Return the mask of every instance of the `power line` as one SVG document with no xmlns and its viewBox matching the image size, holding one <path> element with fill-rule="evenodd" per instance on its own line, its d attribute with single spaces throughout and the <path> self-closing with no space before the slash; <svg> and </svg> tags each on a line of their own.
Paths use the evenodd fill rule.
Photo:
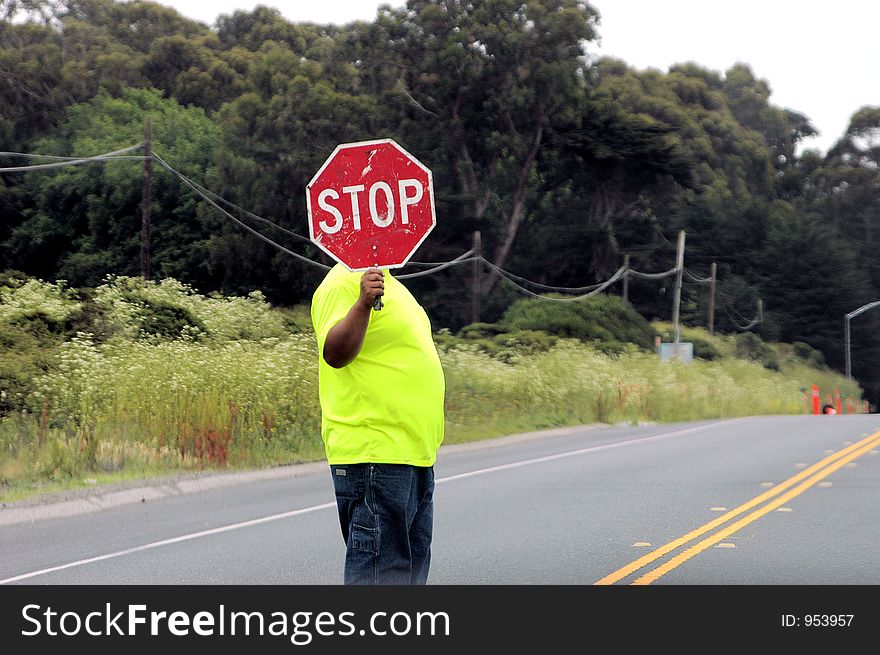
<svg viewBox="0 0 880 655">
<path fill-rule="evenodd" d="M 627 274 L 646 279 L 661 279 L 675 275 L 678 271 L 678 267 L 673 267 L 673 268 L 663 272 L 657 273 L 646 273 L 630 269 L 628 270 Z"/>
<path fill-rule="evenodd" d="M 711 277 L 701 277 L 696 275 L 685 268 L 684 271 L 684 275 L 689 278 L 690 281 L 697 284 L 709 284 L 713 281 Z"/>
<path fill-rule="evenodd" d="M 406 266 L 422 266 L 431 267 L 440 266 L 449 263 L 449 261 L 442 262 L 431 262 L 415 261 L 409 260 L 411 261 L 406 262 Z M 468 254 L 473 254 L 473 250 L 469 250 L 468 252 L 460 256 Z M 450 260 L 451 261 L 455 260 Z"/>
<path fill-rule="evenodd" d="M 88 159 L 81 156 L 69 156 L 49 155 L 33 153 L 26 153 L 6 151 L 0 151 L 0 157 L 22 158 L 41 159 L 47 159 L 59 161 L 68 161 Z M 116 156 L 104 155 L 98 155 L 94 157 L 100 157 L 103 161 L 104 159 L 123 160 L 140 160 L 144 159 L 144 155 L 120 155 Z"/>
<path fill-rule="evenodd" d="M 605 283 L 603 282 L 580 287 L 566 287 L 547 285 L 526 279 L 526 278 L 516 275 L 508 271 L 501 269 L 490 263 L 491 267 L 498 268 L 499 272 L 503 271 L 503 273 L 509 280 L 531 285 L 547 291 L 554 291 L 562 293 L 579 293 L 595 289 Z M 488 263 L 488 260 L 484 260 Z"/>
<path fill-rule="evenodd" d="M 732 307 L 733 312 L 742 320 L 748 322 L 753 319 L 749 319 L 744 316 L 734 307 Z M 726 294 L 719 292 L 719 302 L 723 296 L 725 298 L 730 302 L 731 306 L 734 304 L 735 300 Z"/>
<path fill-rule="evenodd" d="M 590 297 L 599 293 L 621 278 L 626 270 L 624 266 L 621 266 L 610 279 L 602 283 L 592 291 L 581 295 L 569 298 L 556 298 L 536 293 L 519 284 L 508 276 L 508 272 L 483 258 L 484 263 L 497 272 L 507 282 L 517 288 L 522 292 L 533 297 L 554 302 L 571 302 L 581 300 Z"/>
<path fill-rule="evenodd" d="M 432 274 L 453 266 L 473 261 L 479 259 L 483 259 L 480 257 L 471 257 L 473 250 L 469 250 L 458 257 L 448 262 L 438 265 L 433 268 L 423 271 L 395 276 L 399 279 L 408 279 Z"/>
<path fill-rule="evenodd" d="M 431 266 L 427 270 L 396 276 L 400 279 L 415 278 L 436 273 L 456 265 L 480 260 L 494 270 L 507 282 L 528 295 L 541 299 L 558 302 L 576 301 L 598 294 L 620 279 L 627 273 L 647 279 L 661 279 L 677 273 L 678 268 L 659 273 L 645 273 L 622 266 L 605 282 L 578 287 L 566 287 L 542 284 L 514 274 L 498 266 L 479 255 L 475 257 L 473 248 L 447 262 L 407 262 L 417 266 Z M 310 259 L 283 246 L 248 225 L 218 204 L 221 203 L 244 214 L 254 220 L 258 221 L 311 245 L 311 240 L 233 203 L 176 170 L 155 152 L 151 152 L 149 158 L 154 160 L 174 175 L 189 188 L 218 211 L 258 238 L 277 249 L 303 262 L 329 271 L 329 266 Z M 14 152 L 0 152 L 0 156 L 56 160 L 51 163 L 0 168 L 0 172 L 14 172 L 52 169 L 97 161 L 120 160 L 145 160 L 146 156 L 127 156 L 126 153 L 145 147 L 142 143 L 118 150 L 89 157 L 72 157 Z M 587 292 L 570 298 L 556 298 L 537 293 L 526 288 L 524 284 L 548 291 L 564 293 L 574 293 Z"/>
<path fill-rule="evenodd" d="M 311 240 L 280 226 L 269 220 L 245 209 L 225 199 L 172 168 L 160 157 L 153 152 L 154 157 L 162 165 L 177 176 L 182 182 L 191 188 L 216 208 L 259 237 L 276 247 L 304 261 L 329 269 L 330 267 L 306 258 L 287 249 L 261 234 L 250 228 L 217 205 L 211 197 L 215 198 L 220 202 L 238 210 L 250 217 L 278 229 L 311 245 Z M 429 263 L 434 267 L 424 271 L 396 276 L 399 279 L 404 279 L 418 277 L 435 273 L 460 263 L 472 261 L 468 257 L 474 253 L 471 249 L 453 260 L 446 262 Z"/>
<path fill-rule="evenodd" d="M 217 203 L 199 189 L 197 185 L 188 181 L 185 177 L 180 174 L 157 154 L 153 153 L 153 157 L 158 163 L 171 172 L 179 177 L 184 183 L 205 200 L 219 211 L 261 240 L 305 263 L 311 264 L 325 270 L 329 270 L 331 267 L 303 256 L 281 245 L 252 228 L 229 212 L 224 209 Z"/>
<path fill-rule="evenodd" d="M 174 174 L 186 185 L 217 209 L 259 238 L 302 261 L 328 269 L 329 267 L 299 255 L 268 238 L 236 218 L 217 204 L 214 199 L 245 214 L 250 217 L 280 230 L 305 242 L 311 244 L 310 240 L 278 225 L 225 199 L 176 170 L 154 152 L 153 157 L 164 167 Z M 426 270 L 397 276 L 397 279 L 409 279 L 434 274 L 456 265 L 470 262 L 480 259 L 492 268 L 496 268 L 508 281 L 513 282 L 512 278 L 549 290 L 570 291 L 594 290 L 592 293 L 569 299 L 552 298 L 532 293 L 534 296 L 550 300 L 565 301 L 581 299 L 602 291 L 620 278 L 624 269 L 619 270 L 611 279 L 603 283 L 575 288 L 555 287 L 531 281 L 504 270 L 481 257 L 472 257 L 474 250 L 469 250 L 456 258 L 446 262 L 409 262 L 415 265 L 428 265 L 433 267 Z M 529 293 L 529 289 L 521 288 Z"/>
<path fill-rule="evenodd" d="M 311 245 L 311 240 L 287 229 L 265 218 L 238 206 L 190 179 L 186 176 L 170 167 L 167 163 L 154 153 L 158 162 L 170 170 L 183 182 L 198 193 L 214 206 L 235 220 L 230 214 L 221 208 L 208 196 L 212 197 L 225 204 L 240 211 L 250 217 L 282 231 Z M 399 279 L 415 278 L 435 273 L 460 263 L 470 262 L 474 258 L 467 258 L 474 253 L 470 250 L 451 261 L 430 263 L 413 262 L 414 264 L 434 266 L 424 271 L 396 276 Z M 328 269 L 329 267 L 307 259 L 286 249 L 253 230 L 250 231 L 277 247 L 301 259 Z M 246 227 L 242 222 L 236 221 Z"/>
<path fill-rule="evenodd" d="M 179 178 L 187 184 L 196 187 L 205 194 L 209 195 L 225 205 L 235 209 L 255 220 L 259 221 L 301 241 L 311 245 L 312 243 L 310 239 L 281 226 L 272 221 L 247 210 L 224 198 L 200 184 L 193 181 L 189 178 L 178 171 L 174 171 Z"/>
<path fill-rule="evenodd" d="M 119 159 L 118 155 L 123 155 L 126 153 L 142 148 L 144 144 L 138 144 L 126 148 L 94 156 L 64 160 L 51 163 L 30 165 L 14 167 L 4 167 L 0 168 L 0 173 L 23 172 L 39 170 L 45 170 L 77 165 L 92 162 Z M 144 160 L 143 156 L 138 157 L 130 157 L 130 159 L 139 160 Z M 14 155 L 17 153 L 8 153 Z"/>
<path fill-rule="evenodd" d="M 740 325 L 732 316 L 728 310 L 727 306 L 719 296 L 719 301 L 721 305 L 734 327 L 742 331 L 747 331 L 763 322 L 763 312 L 759 310 L 758 314 L 750 321 L 745 325 Z"/>
<path fill-rule="evenodd" d="M 609 282 L 607 281 L 579 287 L 567 287 L 548 285 L 529 280 L 528 279 L 499 268 L 498 272 L 505 276 L 510 280 L 533 286 L 544 290 L 565 293 L 579 293 L 594 290 L 600 287 L 605 288 Z M 624 267 L 624 272 L 633 276 L 649 279 L 661 279 L 673 275 L 678 271 L 675 267 L 667 271 L 658 273 L 645 273 Z M 496 266 L 485 260 L 492 267 Z"/>
</svg>

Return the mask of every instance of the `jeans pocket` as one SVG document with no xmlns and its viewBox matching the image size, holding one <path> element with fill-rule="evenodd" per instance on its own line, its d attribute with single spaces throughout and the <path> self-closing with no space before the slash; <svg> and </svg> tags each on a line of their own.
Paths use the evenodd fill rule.
<svg viewBox="0 0 880 655">
<path fill-rule="evenodd" d="M 350 540 L 349 546 L 351 549 L 363 551 L 374 554 L 379 553 L 379 534 L 377 517 L 372 513 L 365 502 L 359 502 L 353 511 L 349 538 Z"/>
<path fill-rule="evenodd" d="M 352 500 L 360 498 L 364 495 L 364 470 L 363 465 L 333 465 L 330 467 L 333 481 L 335 494 L 338 499 L 343 499 Z"/>
</svg>

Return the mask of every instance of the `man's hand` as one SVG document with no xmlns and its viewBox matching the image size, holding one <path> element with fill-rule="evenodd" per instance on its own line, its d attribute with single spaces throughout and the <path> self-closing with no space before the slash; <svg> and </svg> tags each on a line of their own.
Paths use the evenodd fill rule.
<svg viewBox="0 0 880 655">
<path fill-rule="evenodd" d="M 328 332 L 322 353 L 325 361 L 334 368 L 341 368 L 352 362 L 358 355 L 362 347 L 372 311 L 374 300 L 384 294 L 384 274 L 379 268 L 370 268 L 363 273 L 360 282 L 360 295 L 344 318 Z"/>
<path fill-rule="evenodd" d="M 360 283 L 360 295 L 359 302 L 363 304 L 367 309 L 372 309 L 375 299 L 384 295 L 384 272 L 377 268 L 370 268 L 363 272 Z"/>
</svg>

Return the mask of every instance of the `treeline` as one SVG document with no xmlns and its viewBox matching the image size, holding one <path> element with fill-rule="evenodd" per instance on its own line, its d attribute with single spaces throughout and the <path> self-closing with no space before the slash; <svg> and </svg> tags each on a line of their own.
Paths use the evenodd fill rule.
<svg viewBox="0 0 880 655">
<path fill-rule="evenodd" d="M 66 156 L 107 152 L 142 141 L 145 117 L 152 116 L 154 149 L 176 169 L 226 198 L 299 234 L 307 234 L 304 187 L 337 143 L 391 136 L 433 169 L 439 226 L 417 256 L 419 260 L 445 261 L 470 248 L 472 231 L 482 232 L 483 254 L 499 266 L 546 285 L 580 286 L 607 279 L 629 254 L 636 269 L 659 272 L 674 265 L 676 232 L 687 230 L 686 268 L 701 277 L 717 262 L 720 301 L 715 327 L 726 331 L 754 315 L 758 297 L 764 302 L 764 322 L 757 328 L 766 340 L 802 341 L 822 351 L 830 365 L 843 369 L 843 316 L 879 296 L 880 264 L 875 252 L 880 226 L 880 107 L 854 108 L 849 127 L 827 154 L 797 150 L 800 141 L 816 132 L 805 113 L 773 105 L 770 85 L 741 63 L 722 73 L 687 62 L 665 72 L 636 70 L 620 60 L 593 57 L 601 25 L 597 8 L 575 0 L 410 0 L 403 9 L 381 8 L 374 21 L 328 26 L 290 22 L 268 7 L 220 17 L 210 28 L 154 3 L 104 0 L 0 0 L 0 149 Z M 98 286 L 107 274 L 137 275 L 140 269 L 141 163 L 116 161 L 26 174 L 0 173 L 0 270 L 11 269 L 81 287 Z M 153 181 L 152 269 L 155 277 L 173 276 L 201 290 L 240 294 L 259 288 L 276 304 L 307 302 L 322 273 L 260 242 L 193 195 L 180 181 L 157 167 Z M 459 328 L 470 321 L 469 271 L 460 267 L 412 281 L 438 327 Z M 880 321 L 868 313 L 853 323 L 853 370 L 876 402 L 880 394 Z M 631 280 L 630 299 L 645 317 L 669 318 L 672 297 L 669 282 Z M 487 270 L 482 287 L 484 321 L 496 320 L 518 293 Z M 706 288 L 686 284 L 682 311 L 686 322 L 706 325 Z M 265 225 L 253 224 L 272 238 L 316 260 L 319 251 Z M 4 157 L 2 166 L 29 163 Z"/>
</svg>

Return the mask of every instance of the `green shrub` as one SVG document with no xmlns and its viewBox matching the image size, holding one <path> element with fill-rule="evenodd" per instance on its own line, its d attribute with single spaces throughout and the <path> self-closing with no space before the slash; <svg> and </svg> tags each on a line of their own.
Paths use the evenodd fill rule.
<svg viewBox="0 0 880 655">
<path fill-rule="evenodd" d="M 49 347 L 37 337 L 17 326 L 4 325 L 0 322 L 0 416 L 12 411 L 18 411 L 26 407 L 30 394 L 34 391 L 37 378 L 46 371 L 55 348 Z"/>
<path fill-rule="evenodd" d="M 767 369 L 778 371 L 780 366 L 776 351 L 770 346 L 762 341 L 758 336 L 750 332 L 744 332 L 736 336 L 735 340 L 734 355 L 739 358 L 751 360 L 759 362 Z"/>
<path fill-rule="evenodd" d="M 254 340 L 284 336 L 291 333 L 287 326 L 289 322 L 282 313 L 273 310 L 260 291 L 253 291 L 245 298 L 200 295 L 189 286 L 170 278 L 157 282 L 147 281 L 137 278 L 120 276 L 108 278 L 107 282 L 95 289 L 95 303 L 99 307 L 110 330 L 123 337 L 136 338 L 140 335 L 182 336 L 185 330 L 191 336 L 201 335 L 215 341 Z"/>
<path fill-rule="evenodd" d="M 476 323 L 465 327 L 458 335 L 452 335 L 448 329 L 442 329 L 434 335 L 434 342 L 441 351 L 457 348 L 472 349 L 499 359 L 505 362 L 511 362 L 520 357 L 547 351 L 557 343 L 558 338 L 541 331 L 533 330 L 516 330 L 508 331 L 496 324 Z"/>
<path fill-rule="evenodd" d="M 499 324 L 511 330 L 540 330 L 559 337 L 574 338 L 587 342 L 596 341 L 600 343 L 630 342 L 645 350 L 652 349 L 655 332 L 648 322 L 630 306 L 616 296 L 598 295 L 583 300 L 563 303 L 534 299 L 521 299 L 509 307 Z"/>
<path fill-rule="evenodd" d="M 53 438 L 50 442 L 46 453 L 38 465 L 38 470 L 42 477 L 55 480 L 62 480 L 76 477 L 82 469 L 81 463 L 75 447 L 65 440 L 60 438 Z"/>
<path fill-rule="evenodd" d="M 301 304 L 289 308 L 279 307 L 274 307 L 272 312 L 277 314 L 281 317 L 284 330 L 289 333 L 311 333 L 313 329 L 311 321 L 310 305 L 306 304 Z"/>
<path fill-rule="evenodd" d="M 750 332 L 747 332 L 736 335 L 735 339 L 735 344 L 734 355 L 739 358 L 744 359 L 758 360 L 760 350 L 763 343 L 758 336 Z"/>
<path fill-rule="evenodd" d="M 778 358 L 775 353 L 771 353 L 769 356 L 761 360 L 762 365 L 769 370 L 778 371 L 780 370 L 780 364 Z"/>
<path fill-rule="evenodd" d="M 557 338 L 544 332 L 535 330 L 517 330 L 511 332 L 498 334 L 492 338 L 492 341 L 502 348 L 513 350 L 523 353 L 534 353 L 549 350 L 556 342 Z"/>
<path fill-rule="evenodd" d="M 140 319 L 142 330 L 144 334 L 170 338 L 179 338 L 188 330 L 196 329 L 198 334 L 206 331 L 204 325 L 193 316 L 192 312 L 185 308 L 162 300 L 150 300 L 146 299 L 141 301 L 143 309 Z"/>
<path fill-rule="evenodd" d="M 709 361 L 717 360 L 721 358 L 722 356 L 721 352 L 716 348 L 714 344 L 707 340 L 694 336 L 689 336 L 688 340 L 693 343 L 694 353 L 695 357 Z"/>
<path fill-rule="evenodd" d="M 10 269 L 0 272 L 0 287 L 16 288 L 22 285 L 29 280 L 33 279 L 32 277 L 20 271 L 12 269 Z"/>
<path fill-rule="evenodd" d="M 465 326 L 459 331 L 458 336 L 465 339 L 478 339 L 491 338 L 497 335 L 507 332 L 507 328 L 498 324 L 492 323 L 477 322 Z"/>
<path fill-rule="evenodd" d="M 613 341 L 601 341 L 595 340 L 592 344 L 596 351 L 607 355 L 616 356 L 620 356 L 637 351 L 639 350 L 634 344 L 612 340 Z"/>
<path fill-rule="evenodd" d="M 441 328 L 434 336 L 434 341 L 438 348 L 443 347 L 451 347 L 462 342 L 461 338 L 452 334 L 448 328 Z"/>
<path fill-rule="evenodd" d="M 74 291 L 66 287 L 65 280 L 60 280 L 55 283 L 48 283 L 34 279 L 22 280 L 16 277 L 6 275 L 4 279 L 4 285 L 0 285 L 0 321 L 10 324 L 32 320 L 51 326 L 50 329 L 55 330 L 55 326 L 64 325 L 80 308 L 80 303 L 76 300 Z"/>
<path fill-rule="evenodd" d="M 797 341 L 792 343 L 793 352 L 798 357 L 806 361 L 809 365 L 821 370 L 826 366 L 824 354 L 820 351 L 803 342 Z"/>
</svg>

